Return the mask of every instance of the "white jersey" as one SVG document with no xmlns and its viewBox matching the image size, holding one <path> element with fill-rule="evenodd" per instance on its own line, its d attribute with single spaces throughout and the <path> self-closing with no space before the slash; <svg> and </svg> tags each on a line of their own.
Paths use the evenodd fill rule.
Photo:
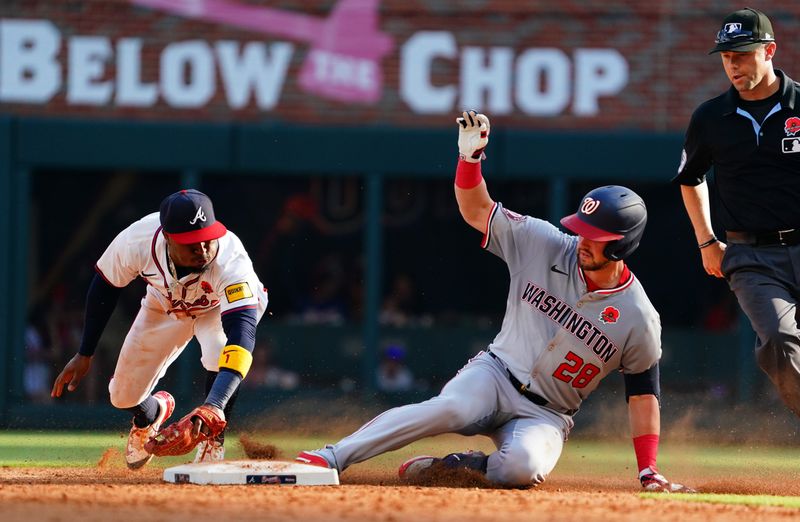
<svg viewBox="0 0 800 522">
<path fill-rule="evenodd" d="M 193 317 L 218 307 L 223 314 L 237 309 L 250 308 L 257 309 L 260 295 L 266 296 L 262 285 L 254 271 L 252 263 L 239 238 L 231 230 L 218 239 L 219 245 L 217 255 L 201 273 L 193 273 L 176 280 L 169 271 L 166 244 L 158 213 L 153 213 L 132 224 L 117 235 L 97 262 L 97 269 L 107 282 L 117 287 L 124 287 L 137 277 L 142 277 L 148 284 L 145 302 L 150 307 L 157 307 L 173 317 Z"/>
<path fill-rule="evenodd" d="M 660 319 L 638 280 L 632 274 L 620 287 L 589 292 L 583 273 L 577 265 L 577 237 L 565 234 L 548 222 L 512 212 L 495 203 L 488 222 L 483 247 L 506 261 L 511 276 L 506 311 L 501 330 L 489 347 L 507 366 L 510 372 L 531 391 L 566 410 L 576 409 L 606 375 L 615 370 L 633 374 L 645 371 L 657 363 L 661 356 Z"/>
</svg>

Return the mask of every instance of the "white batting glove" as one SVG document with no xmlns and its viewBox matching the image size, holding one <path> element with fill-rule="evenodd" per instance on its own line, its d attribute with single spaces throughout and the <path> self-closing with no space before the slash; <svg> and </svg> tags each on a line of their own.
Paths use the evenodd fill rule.
<svg viewBox="0 0 800 522">
<path fill-rule="evenodd" d="M 671 482 L 655 470 L 648 467 L 639 472 L 639 478 L 643 488 L 647 491 L 654 492 L 668 492 L 695 493 L 695 490 L 687 486 L 677 483 Z"/>
<path fill-rule="evenodd" d="M 488 143 L 490 129 L 490 125 L 488 117 L 482 114 L 478 114 L 473 110 L 463 112 L 461 117 L 456 120 L 459 125 L 459 135 L 458 139 L 459 155 L 460 159 L 469 162 L 476 163 L 486 158 L 484 151 Z"/>
</svg>

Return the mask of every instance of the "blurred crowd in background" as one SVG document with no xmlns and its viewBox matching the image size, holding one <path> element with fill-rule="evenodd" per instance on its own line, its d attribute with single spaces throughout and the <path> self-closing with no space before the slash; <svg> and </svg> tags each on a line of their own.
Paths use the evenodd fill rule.
<svg viewBox="0 0 800 522">
<path fill-rule="evenodd" d="M 253 367 L 244 385 L 293 391 L 307 382 L 324 384 L 335 377 L 314 377 L 315 351 L 286 368 L 289 350 L 304 350 L 273 338 L 274 327 L 358 329 L 363 317 L 364 280 L 362 182 L 359 178 L 238 178 L 206 176 L 198 187 L 213 198 L 217 217 L 241 238 L 270 294 L 269 315 L 261 322 Z M 384 234 L 380 325 L 393 334 L 382 341 L 375 382 L 379 390 L 389 393 L 425 390 L 442 383 L 415 376 L 414 350 L 403 333 L 441 328 L 480 329 L 487 344 L 499 329 L 505 306 L 508 276 L 503 262 L 480 250 L 481 236 L 462 222 L 453 198 L 451 180 L 396 180 L 385 186 L 383 224 Z M 103 176 L 81 173 L 40 172 L 33 176 L 29 278 L 37 292 L 29 296 L 25 354 L 24 387 L 28 401 L 47 402 L 56 370 L 77 351 L 82 332 L 84 298 L 96 260 L 117 233 L 142 216 L 157 210 L 160 199 L 181 187 L 177 174 L 149 175 L 143 184 L 134 172 Z M 724 283 L 704 277 L 694 249 L 664 251 L 666 242 L 676 240 L 674 222 L 680 211 L 678 194 L 661 185 L 636 187 L 647 202 L 652 216 L 640 250 L 629 262 L 661 314 L 664 329 L 679 328 L 722 334 L 736 330 L 739 307 Z M 93 362 L 101 371 L 93 371 L 75 394 L 78 401 L 107 401 L 106 384 L 124 335 L 137 311 L 145 286 L 139 279 L 124 292 Z M 494 197 L 513 210 L 546 218 L 549 206 L 538 182 L 495 181 L 489 186 Z M 77 199 L 70 214 L 60 212 L 59 199 L 67 191 Z M 356 384 L 342 378 L 334 384 L 347 388 Z M 664 278 L 666 255 L 673 273 Z M 585 187 L 575 186 L 575 202 Z M 434 345 L 421 348 L 432 351 L 444 349 Z M 673 210 L 660 216 L 659 208 Z"/>
</svg>

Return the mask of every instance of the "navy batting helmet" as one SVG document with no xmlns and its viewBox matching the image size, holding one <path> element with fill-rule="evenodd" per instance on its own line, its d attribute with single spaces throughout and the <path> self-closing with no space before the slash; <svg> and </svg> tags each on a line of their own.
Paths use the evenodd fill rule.
<svg viewBox="0 0 800 522">
<path fill-rule="evenodd" d="M 622 260 L 635 251 L 639 244 L 647 221 L 647 211 L 643 200 L 634 191 L 622 186 L 610 185 L 592 189 L 582 200 L 577 212 L 562 219 L 561 224 L 571 231 L 585 238 L 596 241 L 609 241 L 603 253 L 609 260 Z"/>
</svg>

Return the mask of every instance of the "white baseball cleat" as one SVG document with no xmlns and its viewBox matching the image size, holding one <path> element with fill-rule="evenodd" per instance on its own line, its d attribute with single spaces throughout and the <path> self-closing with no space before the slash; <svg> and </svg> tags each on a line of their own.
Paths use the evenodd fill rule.
<svg viewBox="0 0 800 522">
<path fill-rule="evenodd" d="M 655 467 L 647 467 L 640 471 L 639 476 L 642 486 L 646 491 L 655 492 L 680 493 L 698 493 L 692 488 L 679 483 L 671 482 L 658 472 Z"/>
<path fill-rule="evenodd" d="M 128 468 L 133 470 L 141 468 L 151 460 L 153 455 L 146 450 L 144 446 L 149 440 L 157 434 L 161 426 L 171 415 L 175 406 L 175 401 L 171 394 L 165 391 L 158 391 L 153 396 L 159 404 L 159 413 L 155 421 L 150 425 L 143 428 L 138 428 L 134 423 L 130 431 L 127 443 L 125 457 Z"/>
<path fill-rule="evenodd" d="M 207 463 L 223 461 L 225 456 L 225 448 L 223 443 L 215 440 L 203 441 L 197 445 L 197 449 L 193 463 Z"/>
</svg>

